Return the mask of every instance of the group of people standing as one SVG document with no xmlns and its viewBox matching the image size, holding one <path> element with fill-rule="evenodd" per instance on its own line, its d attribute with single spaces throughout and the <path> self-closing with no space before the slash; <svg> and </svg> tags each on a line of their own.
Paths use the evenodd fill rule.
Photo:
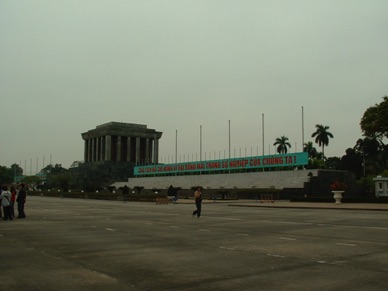
<svg viewBox="0 0 388 291">
<path fill-rule="evenodd" d="M 1 187 L 0 191 L 0 201 L 1 205 L 0 210 L 0 217 L 4 220 L 13 220 L 15 217 L 14 203 L 17 202 L 18 215 L 17 218 L 25 218 L 26 216 L 24 211 L 24 207 L 26 200 L 27 193 L 26 192 L 24 183 L 21 183 L 16 191 L 15 186 L 11 186 L 9 191 L 8 186 Z M 1 207 L 2 209 L 4 211 L 1 211 Z"/>
</svg>

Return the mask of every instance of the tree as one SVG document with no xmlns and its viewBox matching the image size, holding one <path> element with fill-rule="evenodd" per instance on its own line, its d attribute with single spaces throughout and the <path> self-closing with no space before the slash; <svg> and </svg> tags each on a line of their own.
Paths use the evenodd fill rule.
<svg viewBox="0 0 388 291">
<path fill-rule="evenodd" d="M 308 153 L 309 159 L 312 159 L 317 157 L 317 153 L 318 153 L 316 148 L 314 147 L 312 142 L 310 141 L 304 144 L 304 146 L 303 151 Z"/>
<path fill-rule="evenodd" d="M 122 193 L 122 194 L 127 195 L 129 194 L 130 190 L 130 188 L 126 185 L 124 186 L 119 188 L 120 191 L 121 189 Z"/>
<path fill-rule="evenodd" d="M 289 140 L 287 137 L 283 136 L 279 137 L 281 138 L 276 138 L 276 140 L 274 144 L 272 145 L 276 146 L 277 144 L 277 149 L 276 149 L 279 154 L 286 154 L 287 152 L 287 147 L 291 148 L 291 144 L 287 141 Z"/>
<path fill-rule="evenodd" d="M 311 137 L 315 137 L 315 142 L 318 143 L 319 146 L 322 146 L 322 150 L 323 158 L 325 158 L 324 151 L 324 147 L 329 145 L 329 138 L 333 138 L 334 137 L 333 134 L 328 131 L 329 127 L 330 126 L 325 126 L 317 124 L 316 126 L 316 130 L 312 135 Z"/>
<path fill-rule="evenodd" d="M 142 186 L 136 186 L 135 185 L 134 190 L 136 190 L 139 195 L 141 191 L 142 190 L 145 188 Z"/>
<path fill-rule="evenodd" d="M 22 182 L 24 183 L 32 186 L 35 187 L 41 182 L 40 178 L 37 176 L 31 175 L 33 176 L 27 176 L 23 177 Z"/>
<path fill-rule="evenodd" d="M 367 157 L 370 156 L 375 156 L 383 149 L 383 145 L 381 141 L 376 137 L 366 137 L 363 139 L 358 139 L 354 148 L 357 152 Z"/>
<path fill-rule="evenodd" d="M 10 168 L 9 168 L 5 166 L 0 166 L 0 185 L 5 184 L 9 184 L 15 182 L 16 175 L 17 176 L 22 176 L 23 172 L 23 169 L 16 164 L 12 164 Z"/>
<path fill-rule="evenodd" d="M 360 123 L 361 128 L 363 135 L 367 137 L 372 138 L 376 137 L 381 139 L 384 138 L 388 138 L 388 96 L 384 96 L 382 102 L 370 107 L 365 111 Z"/>
<path fill-rule="evenodd" d="M 56 164 L 54 167 L 51 163 L 40 171 L 47 175 L 46 186 L 50 188 L 54 187 L 57 188 L 61 188 L 67 191 L 69 187 L 70 181 L 71 179 L 70 174 L 68 169 L 63 168 L 61 164 Z"/>
<path fill-rule="evenodd" d="M 63 168 L 61 164 L 56 164 L 54 167 L 51 163 L 41 170 L 41 171 L 46 174 L 54 174 L 63 173 L 67 172 L 67 169 Z"/>
<path fill-rule="evenodd" d="M 339 169 L 342 170 L 347 170 L 347 171 L 355 173 L 357 179 L 363 176 L 363 162 L 362 155 L 353 149 L 349 147 L 346 151 L 346 155 L 344 155 L 341 159 L 341 165 Z"/>
<path fill-rule="evenodd" d="M 69 190 L 70 176 L 68 172 L 62 172 L 64 173 L 59 173 L 49 174 L 47 177 L 47 186 L 50 188 L 61 188 L 65 191 Z"/>
<path fill-rule="evenodd" d="M 338 157 L 329 157 L 325 162 L 325 164 L 326 168 L 334 170 L 339 170 L 341 167 L 341 159 Z"/>
<path fill-rule="evenodd" d="M 365 111 L 360 123 L 361 129 L 365 138 L 358 140 L 354 150 L 363 153 L 364 163 L 364 171 L 370 174 L 378 174 L 388 168 L 388 147 L 383 142 L 384 139 L 388 138 L 388 96 L 384 96 L 382 102 L 370 107 Z"/>
<path fill-rule="evenodd" d="M 326 164 L 324 160 L 320 158 L 315 158 L 310 161 L 309 162 L 308 168 L 311 169 L 322 169 L 326 167 Z"/>
<path fill-rule="evenodd" d="M 10 168 L 4 166 L 0 166 L 0 185 L 4 184 L 8 184 L 12 182 L 13 182 L 14 178 L 14 174 L 11 170 Z"/>
<path fill-rule="evenodd" d="M 12 167 L 10 167 L 12 172 L 13 172 L 15 176 L 22 176 L 23 174 L 23 169 L 17 164 L 15 163 L 10 166 Z"/>
<path fill-rule="evenodd" d="M 384 148 L 382 142 L 378 138 L 374 137 L 375 138 L 369 137 L 364 137 L 366 138 L 361 138 L 357 140 L 356 144 L 353 148 L 354 151 L 359 154 L 362 158 L 363 170 L 363 174 L 366 175 L 366 169 L 372 167 L 375 169 L 380 167 L 375 165 L 382 162 L 380 153 L 382 152 Z"/>
</svg>

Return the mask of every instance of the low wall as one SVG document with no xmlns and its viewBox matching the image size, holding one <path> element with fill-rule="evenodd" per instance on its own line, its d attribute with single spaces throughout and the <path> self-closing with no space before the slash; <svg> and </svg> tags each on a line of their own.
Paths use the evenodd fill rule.
<svg viewBox="0 0 388 291">
<path fill-rule="evenodd" d="M 143 187 L 146 189 L 168 189 L 171 185 L 174 187 L 180 187 L 183 189 L 189 189 L 195 186 L 201 186 L 207 189 L 239 189 L 262 188 L 272 188 L 276 189 L 291 188 L 303 188 L 305 182 L 309 181 L 309 172 L 316 176 L 318 175 L 318 170 L 292 170 L 290 171 L 253 172 L 243 173 L 220 174 L 204 175 L 193 175 L 149 177 L 135 178 L 129 178 L 127 182 L 117 182 L 112 185 L 118 188 L 126 185 L 130 188 L 139 187 Z"/>
</svg>

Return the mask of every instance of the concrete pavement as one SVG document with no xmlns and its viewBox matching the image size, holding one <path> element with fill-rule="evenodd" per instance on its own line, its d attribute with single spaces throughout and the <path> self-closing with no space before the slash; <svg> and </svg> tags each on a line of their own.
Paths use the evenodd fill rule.
<svg viewBox="0 0 388 291">
<path fill-rule="evenodd" d="M 336 211 L 333 204 L 331 209 L 317 209 L 275 208 L 289 202 L 261 203 L 253 201 L 204 201 L 202 219 L 193 218 L 191 213 L 194 208 L 193 200 L 179 200 L 178 204 L 158 205 L 154 203 L 111 201 L 44 197 L 28 197 L 26 208 L 27 218 L 10 221 L 0 221 L 0 247 L 1 290 L 76 290 L 111 291 L 132 290 L 136 291 L 153 290 L 205 291 L 255 290 L 386 290 L 388 283 L 388 223 L 385 211 Z"/>
<path fill-rule="evenodd" d="M 311 209 L 321 209 L 344 210 L 367 210 L 384 211 L 388 211 L 388 203 L 333 203 L 311 202 L 291 202 L 287 200 L 275 200 L 273 203 L 269 202 L 259 202 L 261 201 L 243 199 L 239 200 L 208 200 L 207 199 L 203 200 L 203 204 L 216 203 L 222 203 L 226 204 L 230 206 L 253 207 L 281 208 L 288 208 Z M 194 203 L 192 199 L 179 199 L 178 203 L 192 204 Z"/>
</svg>

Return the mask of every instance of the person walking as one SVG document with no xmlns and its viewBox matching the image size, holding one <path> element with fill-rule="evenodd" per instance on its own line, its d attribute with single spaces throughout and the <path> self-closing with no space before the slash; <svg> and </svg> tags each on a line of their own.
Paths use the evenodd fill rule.
<svg viewBox="0 0 388 291">
<path fill-rule="evenodd" d="M 196 210 L 193 211 L 192 216 L 195 217 L 193 216 L 197 215 L 197 218 L 201 218 L 201 210 L 202 196 L 201 187 L 197 187 L 197 188 L 194 194 L 195 202 L 196 206 Z"/>
<path fill-rule="evenodd" d="M 18 204 L 18 217 L 16 218 L 26 218 L 25 212 L 24 211 L 24 207 L 26 200 L 26 194 L 24 182 L 19 185 L 19 192 L 16 200 Z"/>
<path fill-rule="evenodd" d="M 3 190 L 1 194 L 0 195 L 1 203 L 3 208 L 4 216 L 3 220 L 13 220 L 11 213 L 11 192 L 9 191 L 7 186 L 3 186 L 2 189 Z"/>
</svg>

